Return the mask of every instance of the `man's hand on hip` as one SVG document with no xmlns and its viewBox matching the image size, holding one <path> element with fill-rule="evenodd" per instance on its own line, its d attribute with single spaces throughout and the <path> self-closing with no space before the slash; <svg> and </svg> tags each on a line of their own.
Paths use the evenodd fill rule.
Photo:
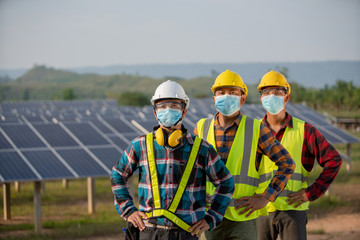
<svg viewBox="0 0 360 240">
<path fill-rule="evenodd" d="M 256 210 L 263 208 L 268 204 L 269 200 L 263 196 L 261 195 L 255 195 L 247 197 L 242 197 L 237 200 L 236 199 L 236 204 L 235 209 L 237 210 L 243 207 L 246 207 L 242 211 L 238 213 L 240 215 L 247 213 L 246 217 L 248 217 Z"/>
<path fill-rule="evenodd" d="M 305 189 L 302 189 L 297 192 L 293 193 L 288 196 L 289 198 L 286 200 L 289 205 L 296 204 L 294 207 L 296 208 L 300 206 L 302 204 L 308 201 L 310 201 L 309 200 L 306 193 Z"/>
<path fill-rule="evenodd" d="M 148 218 L 146 214 L 145 213 L 140 211 L 137 211 L 133 213 L 127 218 L 128 222 L 130 222 L 136 227 L 140 229 L 140 231 L 143 231 L 145 228 L 145 226 L 143 222 L 142 218 L 146 219 Z"/>
<path fill-rule="evenodd" d="M 201 220 L 197 222 L 189 228 L 189 230 L 193 236 L 196 235 L 197 237 L 201 237 L 199 236 L 206 230 L 210 229 L 210 227 L 206 221 L 204 220 L 206 219 L 201 219 Z"/>
</svg>

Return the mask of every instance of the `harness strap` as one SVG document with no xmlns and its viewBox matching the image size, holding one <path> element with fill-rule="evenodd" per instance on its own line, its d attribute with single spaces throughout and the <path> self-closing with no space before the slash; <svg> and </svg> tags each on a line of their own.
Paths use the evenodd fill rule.
<svg viewBox="0 0 360 240">
<path fill-rule="evenodd" d="M 146 134 L 146 142 L 148 158 L 149 167 L 152 189 L 155 209 L 145 214 L 150 218 L 154 218 L 165 217 L 183 229 L 189 232 L 190 225 L 174 214 L 179 204 L 187 185 L 196 159 L 199 151 L 201 142 L 201 138 L 195 137 L 193 146 L 191 150 L 189 158 L 187 163 L 182 177 L 180 181 L 179 185 L 172 202 L 168 209 L 162 209 L 159 191 L 159 187 L 157 175 L 156 165 L 153 147 L 153 133 Z"/>
</svg>

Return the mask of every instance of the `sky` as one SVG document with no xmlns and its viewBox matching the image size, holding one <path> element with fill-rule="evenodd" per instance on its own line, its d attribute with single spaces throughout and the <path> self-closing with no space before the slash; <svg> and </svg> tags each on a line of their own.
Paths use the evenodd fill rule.
<svg viewBox="0 0 360 240">
<path fill-rule="evenodd" d="M 192 0 L 172 1 L 158 0 L 144 1 L 106 0 L 66 0 L 62 1 L 48 0 L 0 0 L 0 69 L 30 68 L 35 65 L 44 65 L 57 68 L 65 68 L 95 66 L 106 66 L 124 64 L 220 63 L 287 62 L 346 60 L 360 60 L 360 0 L 305 0 L 299 1 L 277 0 L 270 1 L 266 0 Z"/>
</svg>

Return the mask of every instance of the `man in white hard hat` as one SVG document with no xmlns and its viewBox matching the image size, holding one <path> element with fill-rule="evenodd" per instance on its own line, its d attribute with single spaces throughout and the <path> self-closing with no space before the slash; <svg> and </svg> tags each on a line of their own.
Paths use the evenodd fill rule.
<svg viewBox="0 0 360 240">
<path fill-rule="evenodd" d="M 137 232 L 137 239 L 196 239 L 204 231 L 212 228 L 221 221 L 234 190 L 234 183 L 231 175 L 212 146 L 208 143 L 189 133 L 182 124 L 189 104 L 189 99 L 184 90 L 178 83 L 168 80 L 158 86 L 151 100 L 154 110 L 154 114 L 159 124 L 151 133 L 135 138 L 128 147 L 119 161 L 113 168 L 111 175 L 111 184 L 115 200 L 115 207 L 121 217 L 130 223 L 126 234 Z M 139 209 L 136 208 L 126 186 L 127 180 L 139 168 L 139 183 L 138 187 L 139 203 Z M 216 192 L 213 203 L 205 213 L 206 197 L 206 176 L 216 186 Z"/>
<path fill-rule="evenodd" d="M 286 150 L 273 136 L 268 128 L 261 124 L 261 121 L 246 116 L 241 113 L 241 106 L 245 103 L 247 96 L 247 88 L 240 75 L 227 69 L 217 77 L 211 89 L 214 95 L 213 98 L 215 106 L 218 111 L 213 118 L 202 119 L 198 122 L 195 131 L 200 137 L 205 139 L 215 147 L 224 162 L 232 175 L 235 183 L 235 191 L 226 212 L 222 223 L 211 231 L 205 231 L 206 240 L 235 239 L 257 240 L 256 220 L 259 215 L 267 214 L 265 207 L 269 201 L 274 201 L 280 192 L 283 190 L 295 167 L 294 162 L 289 154 Z M 263 155 L 267 155 L 276 165 L 276 173 L 273 177 L 270 182 L 266 182 L 266 178 L 262 175 L 260 170 L 261 160 Z M 214 190 L 210 183 L 207 187 L 207 193 L 213 196 Z"/>
<path fill-rule="evenodd" d="M 309 205 L 309 201 L 313 201 L 320 197 L 328 188 L 336 176 L 341 166 L 342 161 L 340 155 L 336 150 L 323 136 L 314 126 L 290 115 L 286 111 L 285 107 L 290 98 L 291 88 L 285 77 L 281 73 L 274 71 L 270 71 L 263 76 L 258 86 L 261 101 L 266 113 L 263 119 L 263 123 L 269 127 L 276 139 L 284 145 L 294 159 L 296 164 L 295 172 L 291 177 L 285 189 L 275 201 L 266 205 L 269 215 L 258 218 L 258 239 L 263 240 L 277 240 L 279 235 L 282 240 L 290 239 L 295 240 L 305 240 L 307 237 L 306 229 L 307 217 L 307 210 Z M 323 169 L 319 176 L 312 185 L 308 186 L 306 180 L 314 166 L 315 158 Z M 265 173 L 271 174 L 274 169 L 274 165 L 264 156 L 264 161 Z"/>
</svg>

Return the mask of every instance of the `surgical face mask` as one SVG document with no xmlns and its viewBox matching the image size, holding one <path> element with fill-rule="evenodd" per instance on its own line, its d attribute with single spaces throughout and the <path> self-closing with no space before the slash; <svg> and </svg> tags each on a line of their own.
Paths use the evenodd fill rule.
<svg viewBox="0 0 360 240">
<path fill-rule="evenodd" d="M 274 115 L 276 115 L 281 112 L 280 111 L 284 109 L 284 97 L 286 96 L 282 96 L 268 95 L 269 96 L 264 96 L 261 98 L 262 102 L 262 105 L 266 111 L 267 110 L 270 113 Z"/>
<path fill-rule="evenodd" d="M 226 116 L 230 116 L 240 109 L 240 100 L 241 96 L 224 94 L 226 95 L 215 96 L 215 106 L 217 110 L 221 113 Z"/>
<path fill-rule="evenodd" d="M 160 109 L 156 110 L 156 115 L 158 119 L 158 123 L 163 126 L 168 128 L 171 127 L 172 127 L 182 122 L 180 120 L 182 116 L 182 110 L 169 108 L 165 108 L 167 109 Z"/>
</svg>

